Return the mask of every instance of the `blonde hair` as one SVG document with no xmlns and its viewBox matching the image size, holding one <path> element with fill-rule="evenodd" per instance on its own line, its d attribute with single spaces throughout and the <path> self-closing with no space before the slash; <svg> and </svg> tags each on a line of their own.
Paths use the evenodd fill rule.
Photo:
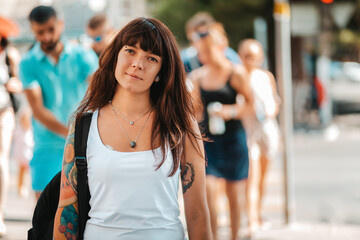
<svg viewBox="0 0 360 240">
<path fill-rule="evenodd" d="M 224 28 L 223 24 L 219 23 L 220 22 L 216 22 L 214 23 L 209 25 L 208 28 L 208 32 L 212 39 L 214 43 L 226 47 L 229 45 L 229 41 L 227 37 L 226 32 Z"/>
<path fill-rule="evenodd" d="M 260 54 L 263 55 L 264 55 L 264 51 L 262 46 L 260 42 L 254 39 L 245 39 L 241 41 L 240 41 L 238 45 L 238 54 L 243 56 L 244 52 L 252 51 L 251 50 L 249 47 L 250 45 L 254 46 L 258 48 Z"/>
</svg>

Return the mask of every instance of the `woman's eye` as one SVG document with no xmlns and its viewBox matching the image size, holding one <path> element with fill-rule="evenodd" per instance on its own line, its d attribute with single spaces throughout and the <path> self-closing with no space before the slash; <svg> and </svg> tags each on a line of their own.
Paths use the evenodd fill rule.
<svg viewBox="0 0 360 240">
<path fill-rule="evenodd" d="M 148 58 L 151 60 L 149 61 L 157 62 L 159 61 L 155 58 L 153 57 Z"/>
<path fill-rule="evenodd" d="M 125 51 L 130 53 L 134 53 L 134 50 L 130 49 L 125 49 Z"/>
</svg>

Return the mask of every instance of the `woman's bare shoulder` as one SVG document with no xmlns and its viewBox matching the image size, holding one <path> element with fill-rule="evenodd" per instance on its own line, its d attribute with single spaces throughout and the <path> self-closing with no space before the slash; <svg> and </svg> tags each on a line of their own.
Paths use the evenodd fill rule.
<svg viewBox="0 0 360 240">
<path fill-rule="evenodd" d="M 206 73 L 206 67 L 204 66 L 201 67 L 194 70 L 189 74 L 189 78 L 194 82 L 195 80 L 195 82 L 202 78 Z"/>
<path fill-rule="evenodd" d="M 244 84 L 247 84 L 248 76 L 247 72 L 243 65 L 239 64 L 234 66 L 233 73 L 231 81 L 232 86 L 239 91 L 243 88 Z"/>
<path fill-rule="evenodd" d="M 233 72 L 236 77 L 245 77 L 247 74 L 247 72 L 245 68 L 242 64 L 238 64 L 234 65 L 234 70 Z"/>
</svg>

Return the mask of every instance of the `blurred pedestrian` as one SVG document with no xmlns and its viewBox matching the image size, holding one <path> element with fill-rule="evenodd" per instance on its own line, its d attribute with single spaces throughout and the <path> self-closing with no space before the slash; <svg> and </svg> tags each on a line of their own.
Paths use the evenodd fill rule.
<svg viewBox="0 0 360 240">
<path fill-rule="evenodd" d="M 34 154 L 30 164 L 32 182 L 32 186 L 38 199 L 41 192 L 56 173 L 60 171 L 61 167 L 61 161 L 63 154 L 63 147 L 65 143 L 65 138 L 68 132 L 67 122 L 71 113 L 76 109 L 77 105 L 85 93 L 87 85 L 86 81 L 97 67 L 97 55 L 91 50 L 87 50 L 79 45 L 69 43 L 62 35 L 64 24 L 62 20 L 57 17 L 57 14 L 53 8 L 48 6 L 38 6 L 31 10 L 29 17 L 30 25 L 37 42 L 34 47 L 27 52 L 23 57 L 20 64 L 20 77 L 23 83 L 27 98 L 33 113 L 33 125 L 35 146 L 34 147 Z"/>
<path fill-rule="evenodd" d="M 198 58 L 198 54 L 196 49 L 192 44 L 197 41 L 200 36 L 196 33 L 203 31 L 201 29 L 207 28 L 207 25 L 215 23 L 214 19 L 209 13 L 205 12 L 198 12 L 191 18 L 186 22 L 185 28 L 186 36 L 189 41 L 191 46 L 181 51 L 181 57 L 185 67 L 186 72 L 189 73 L 202 65 Z M 235 51 L 228 46 L 224 50 L 226 57 L 234 63 L 240 63 L 240 59 Z"/>
<path fill-rule="evenodd" d="M 10 46 L 8 39 L 8 37 L 18 35 L 18 29 L 15 23 L 8 19 L 0 16 L 0 237 L 6 233 L 6 227 L 4 223 L 4 209 L 7 196 L 9 181 L 9 159 L 11 146 L 15 124 L 14 107 L 12 100 L 13 94 L 21 92 L 22 88 L 21 83 L 17 78 L 18 68 L 18 64 L 20 59 L 20 55 L 16 48 Z"/>
<path fill-rule="evenodd" d="M 33 156 L 33 146 L 34 148 L 33 132 L 31 122 L 31 109 L 27 102 L 25 95 L 19 95 L 20 107 L 16 114 L 16 123 L 15 127 L 13 143 L 12 152 L 12 159 L 15 160 L 18 165 L 18 183 L 17 188 L 19 196 L 24 198 L 28 196 L 29 190 L 26 182 L 26 176 L 28 172 L 29 168 L 29 163 Z"/>
<path fill-rule="evenodd" d="M 178 195 L 179 175 L 181 177 L 188 233 L 190 240 L 211 239 L 209 215 L 206 199 L 205 176 L 205 162 L 201 135 L 195 120 L 191 97 L 186 87 L 186 76 L 174 36 L 164 24 L 154 18 L 137 18 L 126 25 L 116 36 L 100 57 L 99 68 L 95 73 L 85 97 L 76 114 L 77 119 L 88 110 L 93 112 L 88 139 L 87 149 L 88 179 L 90 194 L 90 206 L 89 219 L 86 224 L 84 239 L 143 239 L 152 240 L 185 239 L 185 233 L 179 217 Z M 65 156 L 71 157 L 64 159 L 59 205 L 55 220 L 54 231 L 54 239 L 75 238 L 78 233 L 78 214 L 77 182 L 72 180 L 77 172 L 73 153 L 74 129 L 68 137 Z M 63 183 L 70 183 L 70 187 Z"/>
<path fill-rule="evenodd" d="M 112 25 L 110 21 L 105 14 L 96 14 L 88 22 L 86 31 L 89 37 L 91 37 L 92 41 L 92 48 L 96 53 L 99 57 L 109 42 L 111 41 L 111 37 L 115 34 L 115 30 Z"/>
<path fill-rule="evenodd" d="M 217 183 L 220 178 L 225 179 L 225 191 L 229 202 L 232 238 L 233 240 L 237 239 L 240 223 L 240 195 L 245 193 L 240 192 L 242 184 L 246 184 L 248 173 L 249 162 L 245 131 L 242 124 L 241 119 L 252 112 L 252 105 L 251 94 L 245 76 L 245 69 L 234 65 L 231 61 L 227 59 L 224 53 L 224 49 L 228 46 L 228 42 L 226 34 L 222 24 L 218 23 L 214 23 L 204 28 L 200 32 L 196 32 L 198 39 L 193 43 L 198 52 L 198 57 L 203 66 L 193 71 L 190 76 L 194 86 L 193 94 L 197 94 L 202 98 L 204 103 L 203 120 L 200 125 L 204 128 L 206 134 L 212 141 L 205 143 L 205 147 L 208 163 L 206 170 L 207 178 L 207 194 L 210 211 L 213 238 L 217 240 L 217 213 L 216 209 Z M 236 99 L 239 94 L 243 95 L 245 99 L 245 105 L 238 105 Z"/>
<path fill-rule="evenodd" d="M 261 206 L 264 194 L 265 182 L 270 160 L 274 159 L 279 150 L 280 136 L 278 124 L 276 119 L 279 109 L 280 99 L 277 93 L 277 89 L 274 77 L 270 72 L 261 68 L 264 60 L 264 54 L 263 49 L 260 43 L 253 39 L 246 39 L 239 43 L 238 53 L 247 72 L 250 85 L 253 96 L 255 114 L 247 116 L 244 122 L 247 130 L 250 156 L 250 170 L 248 184 L 248 193 L 247 202 L 250 234 L 258 229 L 263 222 L 261 215 Z"/>
</svg>

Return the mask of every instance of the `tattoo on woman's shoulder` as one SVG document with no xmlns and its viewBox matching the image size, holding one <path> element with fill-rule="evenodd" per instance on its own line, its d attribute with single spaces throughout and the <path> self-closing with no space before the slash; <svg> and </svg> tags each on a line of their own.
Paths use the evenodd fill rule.
<svg viewBox="0 0 360 240">
<path fill-rule="evenodd" d="M 194 165 L 190 163 L 186 163 L 181 173 L 182 186 L 183 190 L 183 194 L 191 187 L 194 181 L 195 175 Z"/>
</svg>

